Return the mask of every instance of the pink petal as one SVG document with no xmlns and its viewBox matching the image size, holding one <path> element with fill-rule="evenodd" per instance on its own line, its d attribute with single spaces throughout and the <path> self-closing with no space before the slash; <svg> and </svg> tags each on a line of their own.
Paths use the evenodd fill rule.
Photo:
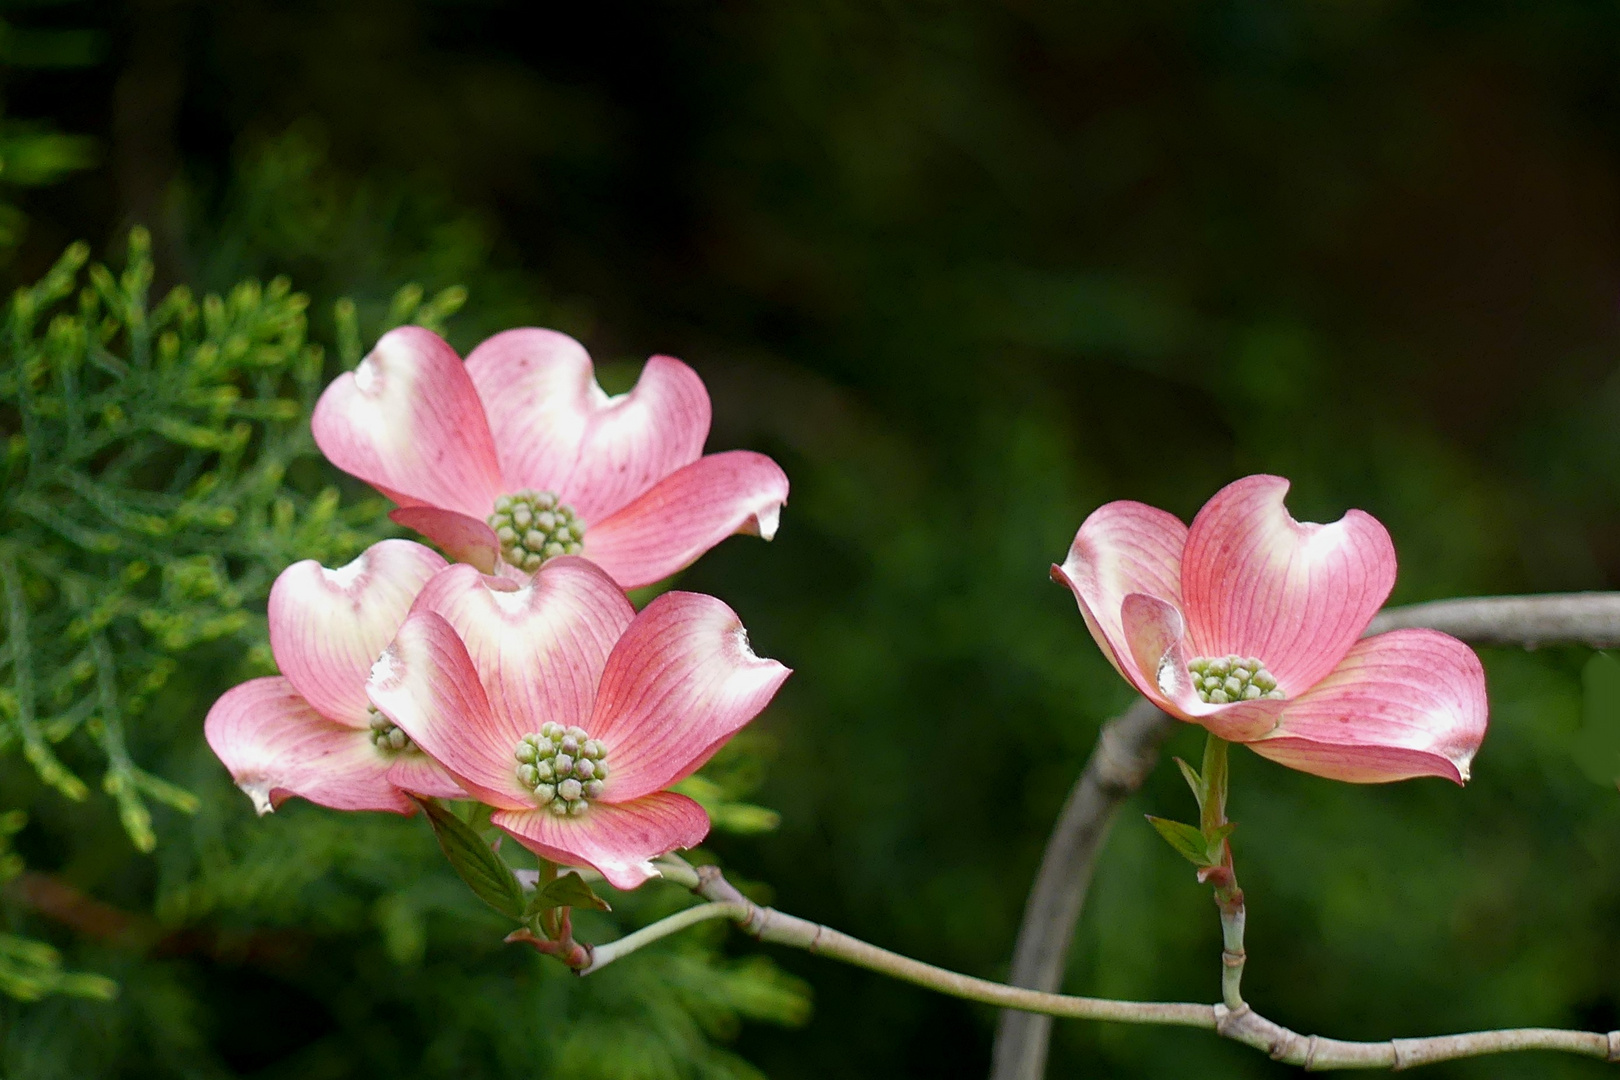
<svg viewBox="0 0 1620 1080">
<path fill-rule="evenodd" d="M 467 793 L 445 768 L 422 752 L 407 751 L 395 754 L 387 775 L 389 783 L 403 791 L 426 797 L 461 799 L 468 797 Z"/>
<path fill-rule="evenodd" d="M 1456 638 L 1428 629 L 1406 629 L 1388 632 L 1355 643 L 1338 667 L 1299 698 L 1286 702 L 1276 734 L 1250 744 L 1255 752 L 1289 767 L 1328 778 L 1354 782 L 1384 782 L 1420 776 L 1441 776 L 1462 784 L 1468 777 L 1470 764 L 1485 735 L 1488 712 L 1483 669 L 1475 653 Z"/>
<path fill-rule="evenodd" d="M 455 561 L 471 564 L 486 573 L 495 572 L 501 548 L 497 536 L 485 521 L 452 511 L 423 506 L 397 508 L 389 516 L 391 520 L 424 535 L 437 544 Z"/>
<path fill-rule="evenodd" d="M 369 716 L 365 685 L 373 663 L 394 636 L 421 587 L 446 564 L 440 556 L 422 545 L 392 538 L 374 544 L 353 561 L 334 571 L 310 559 L 284 569 L 272 587 L 268 607 L 270 641 L 278 666 L 297 691 L 322 715 L 353 727 L 365 728 Z"/>
<path fill-rule="evenodd" d="M 788 497 L 788 479 L 777 464 L 766 456 L 748 451 L 730 451 L 703 457 L 669 476 L 604 522 L 588 524 L 584 553 L 627 589 L 653 584 L 688 566 L 723 539 L 737 532 L 753 533 L 769 540 L 775 533 L 781 509 Z"/>
<path fill-rule="evenodd" d="M 1144 673 L 1128 671 L 1130 652 L 1123 635 L 1121 611 L 1125 596 L 1134 593 L 1157 597 L 1179 608 L 1181 601 L 1181 559 L 1188 528 L 1172 514 L 1138 502 L 1115 501 L 1098 508 L 1083 523 L 1062 566 L 1053 566 L 1052 578 L 1068 586 L 1075 595 L 1088 628 L 1105 655 L 1128 680 L 1139 686 Z M 1151 680 L 1152 668 L 1144 676 Z"/>
<path fill-rule="evenodd" d="M 674 850 L 695 847 L 707 834 L 710 824 L 703 809 L 689 798 L 670 792 L 657 792 L 623 804 L 593 803 L 582 816 L 561 818 L 545 810 L 497 811 L 490 820 L 532 851 L 561 865 L 588 865 L 600 871 L 613 887 L 630 890 L 659 875 L 649 860 Z"/>
<path fill-rule="evenodd" d="M 701 380 L 685 363 L 657 355 L 648 361 L 635 387 L 629 393 L 610 398 L 597 386 L 587 352 L 571 337 L 548 330 L 528 328 L 503 332 L 482 343 L 468 358 L 467 367 L 489 416 L 505 475 L 511 487 L 554 491 L 590 524 L 604 520 L 662 478 L 700 457 L 710 424 L 710 401 Z"/>
<path fill-rule="evenodd" d="M 457 511 L 483 521 L 503 487 L 490 430 L 471 379 L 453 349 L 433 332 L 409 325 L 387 332 L 356 370 L 339 376 L 324 391 L 311 418 L 315 442 L 336 467 L 372 484 L 404 505 L 426 505 Z"/>
<path fill-rule="evenodd" d="M 395 638 L 375 664 L 367 687 L 373 704 L 408 734 L 414 743 L 447 770 L 468 793 L 493 806 L 509 809 L 533 808 L 533 795 L 519 784 L 515 774 L 514 748 L 524 731 L 512 732 L 493 713 L 465 647 L 445 619 L 432 611 L 415 611 L 406 619 Z"/>
<path fill-rule="evenodd" d="M 696 770 L 734 733 L 763 709 L 791 672 L 774 660 L 758 658 L 752 651 L 740 620 L 726 604 L 710 596 L 673 591 L 657 598 L 635 618 L 608 658 L 592 720 L 583 727 L 605 745 L 610 772 L 603 798 L 616 804 L 659 790 Z"/>
<path fill-rule="evenodd" d="M 1258 656 L 1290 697 L 1305 692 L 1341 660 L 1387 598 L 1395 580 L 1396 558 L 1387 530 L 1370 515 L 1353 509 L 1332 525 L 1295 522 L 1283 504 L 1289 481 L 1261 474 L 1236 481 L 1220 491 L 1201 510 L 1190 529 L 1182 564 L 1183 610 L 1187 618 L 1190 646 L 1199 656 Z"/>
<path fill-rule="evenodd" d="M 636 613 L 624 594 L 602 570 L 582 558 L 562 556 L 548 561 L 532 578 L 517 582 L 480 575 L 472 566 L 456 565 L 444 570 L 423 589 L 414 611 L 434 611 L 445 619 L 464 644 L 501 730 L 511 733 L 502 759 L 515 765 L 512 754 L 518 740 L 549 720 L 566 726 L 585 725 L 592 713 L 599 681 L 611 651 Z"/>
<path fill-rule="evenodd" d="M 225 692 L 211 708 L 205 720 L 205 736 L 211 748 L 228 769 L 237 785 L 250 796 L 260 814 L 269 813 L 293 794 L 324 806 L 341 810 L 374 810 L 409 814 L 415 806 L 386 779 L 390 760 L 376 750 L 367 733 L 334 722 L 317 713 L 285 677 L 253 678 Z"/>
<path fill-rule="evenodd" d="M 1275 729 L 1284 701 L 1259 700 L 1219 705 L 1205 703 L 1197 694 L 1187 667 L 1184 620 L 1180 611 L 1163 599 L 1134 592 L 1126 597 L 1122 605 L 1122 629 L 1133 675 L 1127 676 L 1136 688 L 1167 713 L 1202 725 L 1215 734 L 1230 741 L 1248 741 L 1268 734 Z M 1134 674 L 1138 672 L 1153 672 L 1151 676 Z"/>
</svg>

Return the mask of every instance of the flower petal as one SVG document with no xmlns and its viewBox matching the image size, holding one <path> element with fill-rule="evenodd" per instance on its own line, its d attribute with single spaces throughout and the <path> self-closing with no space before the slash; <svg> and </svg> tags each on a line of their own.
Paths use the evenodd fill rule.
<svg viewBox="0 0 1620 1080">
<path fill-rule="evenodd" d="M 637 616 L 609 656 L 591 721 L 583 727 L 605 745 L 610 772 L 603 798 L 616 804 L 659 790 L 696 770 L 734 733 L 763 709 L 791 671 L 776 661 L 755 656 L 739 619 L 729 607 L 715 598 L 694 593 L 670 592 L 657 598 Z"/>
<path fill-rule="evenodd" d="M 1336 669 L 1305 694 L 1285 704 L 1280 724 L 1273 736 L 1249 744 L 1255 752 L 1289 767 L 1328 778 L 1354 782 L 1384 782 L 1420 776 L 1442 776 L 1460 784 L 1468 779 L 1470 764 L 1486 733 L 1488 711 L 1483 669 L 1476 654 L 1460 640 L 1429 629 L 1405 629 L 1385 633 L 1357 642 Z"/>
<path fill-rule="evenodd" d="M 634 609 L 622 591 L 601 569 L 581 558 L 563 556 L 548 561 L 532 578 L 519 582 L 481 575 L 471 566 L 453 565 L 434 578 L 422 591 L 414 610 L 435 612 L 444 617 L 465 646 L 501 730 L 510 734 L 502 759 L 510 762 L 517 741 L 549 720 L 566 726 L 585 725 L 591 716 L 599 682 L 611 651 L 634 617 Z"/>
<path fill-rule="evenodd" d="M 528 327 L 498 334 L 478 346 L 468 358 L 467 369 L 484 403 L 506 478 L 511 487 L 554 491 L 590 524 L 605 519 L 667 475 L 700 457 L 710 424 L 710 401 L 700 378 L 685 364 L 670 357 L 652 356 L 631 392 L 611 398 L 596 383 L 588 354 L 574 339 L 553 331 Z"/>
<path fill-rule="evenodd" d="M 531 489 L 560 493 L 573 471 L 592 413 L 609 400 L 596 384 L 589 355 L 580 343 L 565 334 L 541 328 L 519 328 L 498 333 L 478 345 L 467 357 L 466 370 L 480 398 L 491 429 L 504 476 L 512 490 Z"/>
<path fill-rule="evenodd" d="M 732 451 L 705 456 L 670 475 L 604 522 L 588 524 L 583 554 L 602 567 L 626 590 L 653 584 L 686 567 L 726 537 L 742 531 L 771 539 L 790 488 L 785 474 L 772 459 L 750 451 Z"/>
<path fill-rule="evenodd" d="M 312 559 L 297 563 L 284 570 L 273 585 L 268 604 L 269 639 L 279 668 L 297 690 L 320 714 L 351 727 L 365 728 L 369 704 L 364 687 L 373 663 L 394 636 L 421 587 L 446 564 L 444 559 L 427 547 L 407 540 L 391 539 L 378 542 L 342 568 L 330 571 Z"/>
<path fill-rule="evenodd" d="M 593 803 L 583 815 L 563 818 L 544 810 L 497 811 L 490 819 L 526 847 L 545 858 L 566 865 L 585 864 L 598 869 L 616 889 L 633 889 L 659 874 L 649 861 L 662 854 L 698 845 L 709 831 L 709 819 L 700 806 L 689 798 L 670 792 L 656 792 L 623 804 Z"/>
<path fill-rule="evenodd" d="M 204 722 L 206 741 L 262 815 L 280 806 L 288 797 L 296 795 L 323 806 L 341 810 L 373 810 L 410 814 L 415 806 L 387 778 L 390 761 L 376 750 L 367 734 L 320 716 L 285 677 L 253 678 L 225 692 L 211 708 Z"/>
<path fill-rule="evenodd" d="M 1261 475 L 1240 479 L 1220 491 L 1201 510 L 1190 529 L 1182 564 L 1183 610 L 1187 617 L 1190 647 L 1203 656 L 1255 656 L 1262 660 L 1287 694 L 1297 697 L 1329 672 L 1343 658 L 1387 598 L 1395 580 L 1396 558 L 1389 534 L 1377 520 L 1360 510 L 1350 510 L 1337 522 L 1327 525 L 1295 522 L 1283 504 L 1290 482 L 1280 477 Z"/>
<path fill-rule="evenodd" d="M 1121 624 L 1121 611 L 1125 596 L 1134 593 L 1157 597 L 1179 608 L 1181 601 L 1181 559 L 1188 528 L 1172 514 L 1138 502 L 1118 501 L 1103 505 L 1088 516 L 1077 533 L 1064 564 L 1052 568 L 1053 579 L 1068 586 L 1075 595 L 1085 622 L 1105 655 L 1130 682 L 1141 684 L 1125 666 L 1132 663 Z M 1151 680 L 1154 672 L 1150 668 L 1144 675 Z"/>
<path fill-rule="evenodd" d="M 1215 734 L 1230 741 L 1247 741 L 1273 732 L 1284 702 L 1274 700 L 1250 701 L 1221 705 L 1206 703 L 1197 694 L 1187 667 L 1184 621 L 1180 611 L 1164 599 L 1135 592 L 1125 597 L 1122 607 L 1122 626 L 1133 674 L 1127 676 L 1136 688 L 1168 714 L 1202 725 Z"/>
<path fill-rule="evenodd" d="M 396 523 L 419 532 L 437 544 L 455 561 L 471 564 L 487 574 L 495 571 L 500 552 L 500 544 L 496 535 L 486 522 L 457 512 L 424 506 L 396 508 L 388 517 Z"/>
<path fill-rule="evenodd" d="M 387 774 L 390 783 L 403 791 L 426 797 L 461 799 L 469 797 L 467 793 L 449 772 L 440 764 L 422 752 L 405 751 L 394 755 Z"/>
<path fill-rule="evenodd" d="M 471 795 L 495 807 L 523 810 L 533 806 L 533 798 L 517 781 L 513 751 L 521 732 L 514 736 L 496 719 L 464 645 L 444 618 L 432 611 L 413 611 L 375 665 L 367 687 L 373 704 L 408 734 L 420 749 L 440 763 Z"/>
<path fill-rule="evenodd" d="M 355 371 L 342 374 L 324 390 L 311 418 L 315 443 L 335 466 L 373 485 L 403 505 L 426 505 L 458 511 L 481 521 L 488 516 L 503 484 L 489 425 L 467 370 L 452 348 L 435 333 L 409 325 L 387 332 Z"/>
</svg>

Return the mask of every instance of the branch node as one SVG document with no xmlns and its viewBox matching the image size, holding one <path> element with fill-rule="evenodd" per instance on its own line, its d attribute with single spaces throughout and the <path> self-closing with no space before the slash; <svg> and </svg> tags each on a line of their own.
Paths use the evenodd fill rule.
<svg viewBox="0 0 1620 1080">
<path fill-rule="evenodd" d="M 1608 1048 L 1607 1059 L 1610 1062 L 1620 1062 L 1620 1030 L 1608 1032 L 1607 1037 Z"/>
</svg>

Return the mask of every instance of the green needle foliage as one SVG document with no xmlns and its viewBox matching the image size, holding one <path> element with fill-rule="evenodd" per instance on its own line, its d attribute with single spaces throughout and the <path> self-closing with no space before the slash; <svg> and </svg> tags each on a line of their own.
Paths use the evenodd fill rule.
<svg viewBox="0 0 1620 1080">
<path fill-rule="evenodd" d="M 300 557 L 345 561 L 374 536 L 381 506 L 374 500 L 341 510 L 335 487 L 306 492 L 287 482 L 288 472 L 315 454 L 305 418 L 321 386 L 322 351 L 305 340 L 305 300 L 283 279 L 197 300 L 183 287 L 150 306 L 151 264 L 147 235 L 136 229 L 121 276 L 98 264 L 85 271 L 86 247 L 73 246 L 38 285 L 17 292 L 6 317 L 0 387 L 6 441 L 0 467 L 0 582 L 3 586 L 6 688 L 0 695 L 0 750 L 17 747 L 44 782 L 74 801 L 86 798 L 88 782 L 61 760 L 56 745 L 78 737 L 99 750 L 102 790 L 115 799 L 125 830 L 143 852 L 155 847 L 148 799 L 191 812 L 195 797 L 135 764 L 125 736 L 175 670 L 176 658 L 199 643 L 241 634 L 253 620 L 248 604 L 264 595 L 278 570 Z"/>
</svg>

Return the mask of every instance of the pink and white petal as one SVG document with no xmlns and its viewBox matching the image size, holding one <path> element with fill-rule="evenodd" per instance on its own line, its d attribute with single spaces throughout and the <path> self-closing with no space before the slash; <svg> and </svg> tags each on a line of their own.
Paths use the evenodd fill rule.
<svg viewBox="0 0 1620 1080">
<path fill-rule="evenodd" d="M 575 339 L 559 332 L 538 328 L 519 328 L 498 333 L 477 346 L 467 357 L 466 368 L 488 418 L 508 491 L 528 489 L 560 493 L 573 472 L 593 414 L 610 400 L 596 383 L 589 354 Z"/>
<path fill-rule="evenodd" d="M 499 561 L 500 545 L 497 536 L 485 521 L 453 511 L 424 506 L 407 506 L 395 510 L 388 516 L 396 523 L 419 532 L 437 544 L 455 561 L 469 564 L 486 573 L 493 573 Z"/>
<path fill-rule="evenodd" d="M 509 761 L 517 741 L 549 720 L 567 726 L 584 725 L 591 717 L 599 683 L 610 653 L 636 613 L 620 588 L 599 568 L 582 558 L 564 556 L 547 561 L 533 577 L 518 581 L 481 575 L 470 565 L 449 566 L 422 590 L 414 610 L 436 612 L 446 620 L 464 644 L 506 743 L 505 756 Z"/>
<path fill-rule="evenodd" d="M 293 795 L 338 810 L 373 810 L 409 814 L 415 806 L 387 778 L 389 763 L 376 749 L 367 735 L 321 716 L 284 677 L 252 679 L 229 690 L 212 706 L 205 720 L 206 741 L 262 816 L 278 807 Z"/>
<path fill-rule="evenodd" d="M 1146 696 L 1168 714 L 1202 725 L 1215 734 L 1230 741 L 1248 741 L 1274 731 L 1283 702 L 1274 700 L 1244 702 L 1221 705 L 1206 703 L 1198 696 L 1187 667 L 1184 621 L 1181 612 L 1166 600 L 1138 593 L 1127 595 L 1122 605 L 1122 629 L 1133 672 L 1153 672 L 1152 676 L 1127 677 Z"/>
<path fill-rule="evenodd" d="M 1052 568 L 1053 579 L 1068 586 L 1075 595 L 1086 624 L 1107 658 L 1130 681 L 1136 683 L 1139 676 L 1152 677 L 1152 670 L 1134 675 L 1125 668 L 1132 660 L 1123 634 L 1121 609 L 1126 596 L 1135 593 L 1156 597 L 1179 608 L 1181 601 L 1181 559 L 1188 528 L 1171 513 L 1137 502 L 1117 501 L 1103 505 L 1088 516 L 1077 533 L 1064 564 Z"/>
<path fill-rule="evenodd" d="M 608 572 L 623 588 L 632 589 L 655 583 L 688 566 L 725 538 L 738 532 L 773 538 L 789 488 L 787 476 L 775 462 L 764 455 L 748 451 L 731 451 L 705 456 L 670 475 L 602 523 L 588 522 L 583 554 Z"/>
<path fill-rule="evenodd" d="M 1455 638 L 1429 629 L 1401 629 L 1358 641 L 1335 670 L 1299 698 L 1287 702 L 1275 734 L 1250 744 L 1256 753 L 1295 769 L 1332 779 L 1363 783 L 1386 782 L 1420 776 L 1441 776 L 1460 784 L 1468 780 L 1470 764 L 1486 733 L 1488 708 L 1483 668 L 1473 650 Z"/>
<path fill-rule="evenodd" d="M 367 688 L 373 705 L 408 734 L 417 747 L 440 763 L 470 795 L 498 808 L 516 809 L 532 807 L 534 798 L 516 779 L 514 751 L 517 740 L 497 721 L 464 645 L 444 618 L 431 611 L 413 611 L 375 665 Z"/>
<path fill-rule="evenodd" d="M 1258 656 L 1289 696 L 1301 695 L 1338 664 L 1387 598 L 1395 580 L 1396 556 L 1388 533 L 1376 519 L 1359 510 L 1349 510 L 1339 521 L 1327 525 L 1294 521 L 1283 503 L 1290 482 L 1280 477 L 1261 475 L 1238 480 L 1217 493 L 1198 514 L 1190 529 L 1182 563 L 1182 592 L 1191 648 L 1203 656 Z"/>
<path fill-rule="evenodd" d="M 407 751 L 394 754 L 387 774 L 389 782 L 401 790 L 421 796 L 456 799 L 467 798 L 468 794 L 449 772 L 444 767 L 424 753 Z"/>
<path fill-rule="evenodd" d="M 700 458 L 712 419 L 708 391 L 695 371 L 681 361 L 664 355 L 650 357 L 633 389 L 626 394 L 605 400 L 591 415 L 574 469 L 559 491 L 588 524 L 609 518 L 659 481 Z"/>
<path fill-rule="evenodd" d="M 312 559 L 297 563 L 282 572 L 273 585 L 267 606 L 271 649 L 283 674 L 316 710 L 332 720 L 362 729 L 368 724 L 368 701 L 365 685 L 372 666 L 404 620 L 421 587 L 446 564 L 443 558 L 427 547 L 404 539 L 378 541 L 344 567 L 330 571 Z"/>
<path fill-rule="evenodd" d="M 426 505 L 457 511 L 480 520 L 488 516 L 503 484 L 490 429 L 468 371 L 452 348 L 437 335 L 423 328 L 406 326 L 387 332 L 355 371 L 342 374 L 324 390 L 311 418 L 315 443 L 335 466 L 373 485 L 404 505 Z"/>
<path fill-rule="evenodd" d="M 609 656 L 593 715 L 585 730 L 605 745 L 610 772 L 603 799 L 615 803 L 633 800 L 667 786 L 698 769 L 731 735 L 764 709 L 790 672 L 783 664 L 754 655 L 744 628 L 733 610 L 713 596 L 672 591 L 657 598 L 635 618 Z"/>
<path fill-rule="evenodd" d="M 547 810 L 497 811 L 490 820 L 536 854 L 564 865 L 586 864 L 598 870 L 616 889 L 633 889 L 659 874 L 650 860 L 671 851 L 695 847 L 709 832 L 709 819 L 701 807 L 690 799 L 672 792 L 657 792 L 623 804 L 594 803 L 580 816 L 559 817 Z"/>
</svg>

